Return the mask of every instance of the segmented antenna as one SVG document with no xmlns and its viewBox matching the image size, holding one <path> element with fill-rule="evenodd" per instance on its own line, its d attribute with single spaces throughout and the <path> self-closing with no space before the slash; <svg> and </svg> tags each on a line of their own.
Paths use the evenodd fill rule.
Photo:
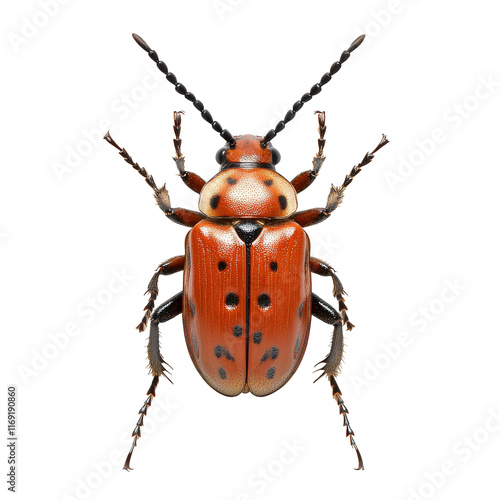
<svg viewBox="0 0 500 500">
<path fill-rule="evenodd" d="M 280 132 L 284 129 L 286 124 L 292 120 L 305 103 L 312 99 L 312 97 L 320 93 L 323 86 L 331 80 L 333 75 L 339 71 L 343 63 L 349 59 L 350 55 L 355 49 L 359 47 L 365 38 L 365 35 L 361 35 L 353 41 L 349 48 L 341 53 L 340 59 L 331 66 L 329 71 L 323 75 L 319 83 L 312 86 L 310 90 L 301 97 L 286 114 L 283 120 L 278 123 L 275 128 L 270 130 L 266 135 L 261 142 L 261 146 L 265 148 L 269 142 Z"/>
<path fill-rule="evenodd" d="M 169 72 L 167 65 L 162 61 L 160 61 L 156 51 L 152 50 L 146 42 L 139 36 L 135 34 L 132 34 L 133 38 L 142 49 L 146 51 L 151 59 L 156 63 L 159 70 L 166 75 L 166 79 L 175 86 L 175 90 L 193 104 L 196 109 L 201 112 L 202 118 L 210 124 L 215 131 L 219 133 L 221 137 L 233 147 L 235 146 L 235 141 L 231 133 L 227 129 L 223 129 L 219 122 L 215 121 L 209 111 L 205 109 L 203 103 L 197 99 L 193 93 L 187 91 L 186 87 L 181 83 L 178 82 L 176 76 L 171 72 Z"/>
</svg>

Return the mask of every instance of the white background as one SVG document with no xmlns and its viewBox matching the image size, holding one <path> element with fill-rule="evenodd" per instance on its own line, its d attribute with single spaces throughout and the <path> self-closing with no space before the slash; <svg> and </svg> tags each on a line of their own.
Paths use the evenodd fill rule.
<svg viewBox="0 0 500 500">
<path fill-rule="evenodd" d="M 355 2 L 235 0 L 206 1 L 21 1 L 2 6 L 1 153 L 2 163 L 0 235 L 3 391 L 10 383 L 18 386 L 18 499 L 118 498 L 235 499 L 307 498 L 460 499 L 481 493 L 484 498 L 498 498 L 499 429 L 498 218 L 500 84 L 498 10 L 491 1 L 365 0 Z M 174 173 L 172 110 L 186 110 L 181 137 L 188 167 L 208 180 L 217 170 L 213 155 L 223 143 L 188 102 L 175 92 L 129 34 L 140 33 L 179 78 L 233 134 L 266 132 L 311 87 L 359 34 L 366 31 L 367 39 L 329 84 L 273 142 L 283 155 L 279 171 L 289 178 L 308 167 L 316 150 L 316 109 L 327 110 L 326 160 L 319 180 L 299 197 L 300 209 L 324 205 L 330 182 L 341 183 L 345 174 L 386 133 L 391 141 L 349 186 L 344 203 L 327 222 L 309 229 L 314 254 L 332 263 L 349 293 L 347 304 L 355 329 L 347 335 L 343 373 L 339 380 L 367 470 L 354 472 L 356 462 L 326 380 L 313 385 L 312 367 L 328 352 L 331 328 L 314 320 L 308 350 L 296 375 L 282 390 L 268 398 L 226 398 L 209 389 L 189 361 L 179 317 L 163 327 L 163 353 L 174 368 L 174 387 L 162 379 L 129 473 L 121 470 L 135 421 L 150 382 L 145 359 L 146 335 L 135 330 L 147 298 L 142 295 L 155 268 L 164 259 L 182 253 L 186 229 L 165 219 L 143 181 L 101 137 L 106 128 L 159 183 L 167 182 L 174 206 L 196 207 L 196 198 Z M 181 275 L 161 280 L 158 304 L 181 289 Z M 314 278 L 314 291 L 333 303 L 330 280 Z"/>
</svg>

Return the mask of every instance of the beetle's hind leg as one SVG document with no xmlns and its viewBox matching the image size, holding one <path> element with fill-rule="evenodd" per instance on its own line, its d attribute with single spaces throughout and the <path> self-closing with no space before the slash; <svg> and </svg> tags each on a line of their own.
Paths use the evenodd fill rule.
<svg viewBox="0 0 500 500">
<path fill-rule="evenodd" d="M 313 168 L 300 173 L 290 182 L 298 193 L 304 190 L 312 184 L 318 175 L 321 168 L 325 160 L 325 156 L 323 154 L 324 147 L 326 142 L 324 137 L 326 130 L 325 112 L 315 111 L 318 116 L 318 121 L 319 125 L 318 129 L 319 133 L 318 146 L 318 152 L 313 159 Z"/>
<path fill-rule="evenodd" d="M 179 292 L 161 305 L 156 309 L 151 318 L 150 334 L 147 348 L 150 372 L 153 376 L 152 382 L 147 394 L 147 398 L 143 406 L 139 411 L 140 416 L 132 434 L 133 442 L 130 450 L 128 454 L 123 468 L 126 470 L 131 470 L 130 463 L 133 451 L 137 444 L 138 437 L 141 437 L 141 428 L 143 424 L 144 417 L 152 403 L 159 380 L 160 376 L 164 376 L 171 382 L 167 374 L 170 374 L 164 365 L 166 365 L 171 368 L 165 361 L 160 352 L 159 324 L 167 321 L 181 314 L 182 310 L 182 302 L 183 292 Z"/>
<path fill-rule="evenodd" d="M 174 111 L 174 124 L 173 128 L 175 133 L 174 144 L 176 154 L 173 158 L 183 182 L 192 190 L 199 194 L 206 182 L 198 175 L 192 172 L 186 171 L 184 167 L 185 163 L 185 158 L 181 151 L 182 140 L 180 139 L 181 123 L 181 118 L 184 113 L 183 111 Z"/>
<path fill-rule="evenodd" d="M 326 323 L 333 325 L 334 328 L 330 352 L 325 359 L 319 362 L 325 364 L 317 370 L 322 372 L 315 382 L 323 376 L 327 376 L 333 391 L 333 397 L 336 401 L 339 407 L 339 411 L 343 418 L 343 424 L 346 428 L 346 437 L 349 437 L 351 445 L 355 450 L 358 458 L 358 465 L 357 470 L 364 469 L 363 460 L 354 439 L 354 433 L 350 425 L 347 415 L 349 413 L 342 398 L 342 394 L 335 378 L 339 375 L 343 354 L 343 342 L 342 319 L 339 313 L 330 305 L 324 301 L 315 294 L 312 294 L 312 315 Z"/>
</svg>

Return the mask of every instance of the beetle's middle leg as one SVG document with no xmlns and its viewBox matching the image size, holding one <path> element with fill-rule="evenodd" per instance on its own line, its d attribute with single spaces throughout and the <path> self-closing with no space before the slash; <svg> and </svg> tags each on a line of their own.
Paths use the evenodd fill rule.
<svg viewBox="0 0 500 500">
<path fill-rule="evenodd" d="M 165 261 L 159 265 L 155 273 L 149 282 L 146 293 L 149 293 L 150 297 L 144 309 L 145 313 L 140 324 L 136 327 L 140 332 L 144 331 L 154 308 L 154 303 L 157 297 L 159 291 L 158 288 L 158 282 L 160 275 L 169 275 L 184 270 L 185 256 L 176 256 Z"/>
<path fill-rule="evenodd" d="M 311 272 L 325 277 L 330 276 L 333 281 L 333 294 L 338 302 L 340 312 L 342 316 L 342 320 L 348 330 L 352 330 L 354 326 L 349 320 L 346 312 L 348 309 L 346 305 L 344 296 L 345 292 L 342 283 L 335 273 L 335 270 L 325 262 L 317 258 L 310 257 Z"/>
<path fill-rule="evenodd" d="M 147 394 L 147 398 L 143 406 L 139 411 L 140 416 L 132 434 L 133 442 L 130 450 L 128 454 L 123 468 L 126 470 L 131 470 L 130 463 L 133 451 L 137 445 L 137 441 L 141 434 L 140 428 L 143 426 L 143 421 L 149 407 L 151 406 L 159 380 L 160 376 L 164 376 L 170 381 L 167 370 L 164 365 L 171 366 L 166 363 L 160 352 L 159 328 L 159 324 L 168 321 L 182 313 L 182 302 L 183 292 L 179 292 L 158 307 L 152 315 L 151 320 L 149 340 L 147 348 L 150 372 L 153 376 L 152 382 Z"/>
<path fill-rule="evenodd" d="M 316 381 L 323 376 L 327 376 L 333 391 L 333 397 L 336 401 L 339 407 L 339 411 L 343 418 L 343 424 L 346 428 L 346 436 L 349 437 L 351 445 L 355 449 L 358 459 L 358 466 L 357 470 L 364 469 L 363 460 L 354 439 L 354 433 L 351 427 L 347 416 L 348 410 L 344 404 L 341 391 L 335 379 L 340 372 L 340 367 L 343 355 L 343 343 L 342 320 L 340 314 L 330 305 L 313 293 L 312 296 L 312 315 L 324 322 L 333 326 L 333 332 L 330 352 L 325 359 L 321 361 L 324 365 L 317 370 L 323 371 Z"/>
<path fill-rule="evenodd" d="M 294 178 L 291 182 L 297 193 L 301 192 L 312 184 L 318 175 L 321 168 L 325 160 L 325 156 L 323 154 L 324 147 L 326 142 L 324 137 L 326 131 L 325 112 L 315 111 L 318 115 L 318 121 L 319 125 L 318 129 L 319 133 L 318 146 L 318 152 L 313 159 L 313 168 L 300 173 Z"/>
</svg>

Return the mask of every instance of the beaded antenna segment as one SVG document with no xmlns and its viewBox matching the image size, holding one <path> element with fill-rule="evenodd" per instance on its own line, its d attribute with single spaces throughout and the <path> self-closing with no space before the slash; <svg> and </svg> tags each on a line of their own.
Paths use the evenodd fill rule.
<svg viewBox="0 0 500 500">
<path fill-rule="evenodd" d="M 182 83 L 178 82 L 176 76 L 168 70 L 167 64 L 160 60 L 158 55 L 155 50 L 151 49 L 147 43 L 137 34 L 132 34 L 133 38 L 142 49 L 146 51 L 151 59 L 156 63 L 159 70 L 165 74 L 167 80 L 175 86 L 175 90 L 193 104 L 196 109 L 201 112 L 202 118 L 209 123 L 216 132 L 231 145 L 235 144 L 233 136 L 227 129 L 223 129 L 219 122 L 213 120 L 211 113 L 205 109 L 204 105 L 201 101 L 197 99 L 193 93 L 187 91 L 186 87 Z"/>
</svg>

